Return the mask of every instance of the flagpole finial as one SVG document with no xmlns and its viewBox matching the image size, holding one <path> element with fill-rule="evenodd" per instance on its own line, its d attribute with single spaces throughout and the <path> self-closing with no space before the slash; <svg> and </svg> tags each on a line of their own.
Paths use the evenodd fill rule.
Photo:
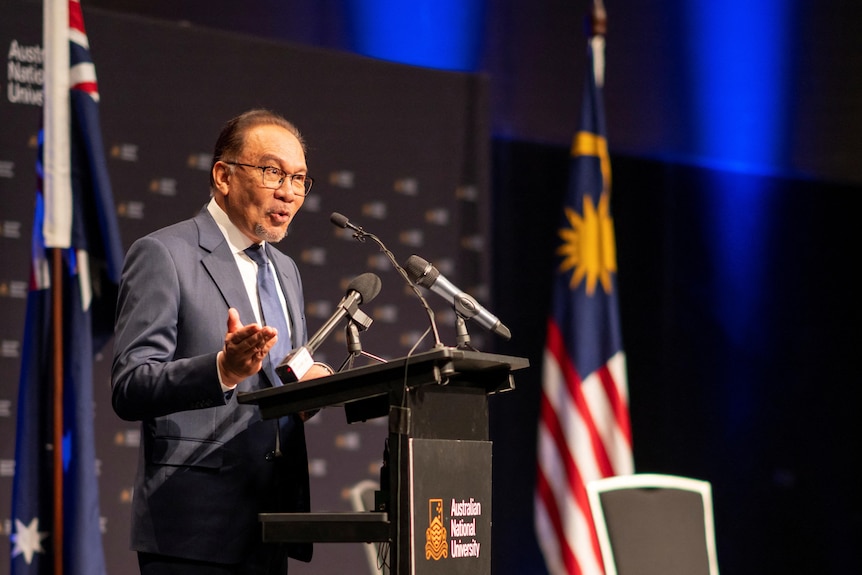
<svg viewBox="0 0 862 575">
<path fill-rule="evenodd" d="M 604 36 L 607 31 L 607 16 L 603 1 L 604 0 L 592 0 L 590 14 L 590 36 Z"/>
</svg>

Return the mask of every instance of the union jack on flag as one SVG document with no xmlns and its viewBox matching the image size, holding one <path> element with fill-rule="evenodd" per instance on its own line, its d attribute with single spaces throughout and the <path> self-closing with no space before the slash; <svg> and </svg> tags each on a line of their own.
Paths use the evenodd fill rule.
<svg viewBox="0 0 862 575">
<path fill-rule="evenodd" d="M 628 411 L 627 380 L 616 293 L 616 258 L 613 222 L 610 212 L 611 174 L 600 87 L 603 79 L 603 36 L 594 35 L 589 42 L 587 74 L 579 128 L 572 142 L 568 191 L 559 228 L 560 243 L 556 253 L 561 259 L 554 278 L 552 314 L 548 322 L 543 368 L 543 382 L 538 433 L 538 458 L 535 503 L 536 534 L 549 572 L 553 575 L 603 575 L 604 569 L 587 497 L 586 483 L 599 478 L 633 473 L 632 443 Z"/>
</svg>

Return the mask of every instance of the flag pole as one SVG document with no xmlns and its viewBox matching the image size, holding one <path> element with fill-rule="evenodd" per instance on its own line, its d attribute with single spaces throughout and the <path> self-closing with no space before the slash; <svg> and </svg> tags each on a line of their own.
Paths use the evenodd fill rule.
<svg viewBox="0 0 862 575">
<path fill-rule="evenodd" d="M 593 67 L 592 74 L 598 88 L 603 90 L 605 71 L 605 37 L 607 30 L 607 14 L 602 0 L 593 0 L 589 20 L 588 40 L 591 46 Z M 601 158 L 603 165 L 602 171 L 603 175 L 602 190 L 610 196 L 611 179 L 609 154 L 606 148 Z"/>
<path fill-rule="evenodd" d="M 62 248 L 52 248 L 52 299 L 53 359 L 54 363 L 53 378 L 53 536 L 54 575 L 63 575 L 63 544 L 64 538 L 63 527 L 64 523 L 63 518 L 63 382 L 64 378 L 63 367 L 63 344 L 62 257 Z"/>
<path fill-rule="evenodd" d="M 603 1 L 604 0 L 592 0 L 591 18 L 590 37 L 598 35 L 605 36 L 607 29 L 607 16 Z"/>
<path fill-rule="evenodd" d="M 70 247 L 71 204 L 70 136 L 69 123 L 69 0 L 43 0 L 43 47 L 45 54 L 45 69 L 43 117 L 44 142 L 43 147 L 43 194 L 45 209 L 43 232 L 46 247 L 52 248 L 52 336 L 53 379 L 52 410 L 53 510 L 52 529 L 53 575 L 64 575 L 64 472 L 63 441 L 64 419 L 63 407 L 64 393 L 63 310 L 63 249 Z"/>
</svg>

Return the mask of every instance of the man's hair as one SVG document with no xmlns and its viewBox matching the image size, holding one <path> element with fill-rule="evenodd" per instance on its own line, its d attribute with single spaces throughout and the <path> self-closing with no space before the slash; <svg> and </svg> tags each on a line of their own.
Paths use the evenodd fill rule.
<svg viewBox="0 0 862 575">
<path fill-rule="evenodd" d="M 277 113 L 266 109 L 252 109 L 229 120 L 224 126 L 216 142 L 210 170 L 210 182 L 211 188 L 215 188 L 215 183 L 212 173 L 212 169 L 218 161 L 226 160 L 233 161 L 240 155 L 244 145 L 245 135 L 249 129 L 262 125 L 275 125 L 286 129 L 298 139 L 304 154 L 306 150 L 305 142 L 300 132 L 296 126 Z"/>
</svg>

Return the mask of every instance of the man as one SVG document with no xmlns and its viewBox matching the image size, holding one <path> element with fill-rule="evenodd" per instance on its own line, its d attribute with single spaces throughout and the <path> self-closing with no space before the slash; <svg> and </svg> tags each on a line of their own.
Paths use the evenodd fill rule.
<svg viewBox="0 0 862 575">
<path fill-rule="evenodd" d="M 307 459 L 302 417 L 294 416 L 262 421 L 256 407 L 237 403 L 236 394 L 279 384 L 273 370 L 289 349 L 302 345 L 308 338 L 300 277 L 294 261 L 270 245 L 283 239 L 313 182 L 307 174 L 304 142 L 298 130 L 281 116 L 266 110 L 251 110 L 227 122 L 216 143 L 210 175 L 211 200 L 197 216 L 155 232 L 134 242 L 126 257 L 118 302 L 112 375 L 113 408 L 122 419 L 142 421 L 141 447 L 132 506 L 132 548 L 137 551 L 142 575 L 184 573 L 223 575 L 286 573 L 287 555 L 306 561 L 311 559 L 311 545 L 283 546 L 261 543 L 259 512 L 309 510 Z M 258 272 L 275 274 L 275 299 L 258 284 Z M 316 363 L 304 379 L 327 374 L 327 367 Z"/>
</svg>

